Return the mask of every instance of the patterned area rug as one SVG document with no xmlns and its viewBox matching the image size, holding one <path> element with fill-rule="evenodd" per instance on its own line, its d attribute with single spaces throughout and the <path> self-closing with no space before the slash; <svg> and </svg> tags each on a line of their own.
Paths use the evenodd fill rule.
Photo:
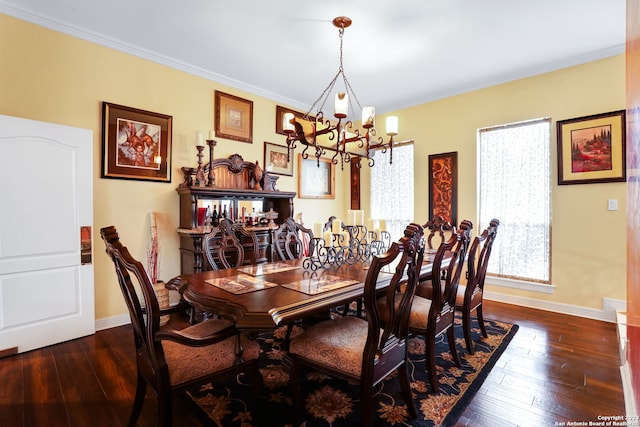
<svg viewBox="0 0 640 427">
<path fill-rule="evenodd" d="M 287 385 L 288 375 L 281 365 L 281 360 L 284 354 L 282 347 L 285 327 L 272 332 L 260 334 L 257 338 L 262 346 L 261 371 L 264 378 L 264 389 L 259 403 L 260 419 L 250 412 L 246 403 L 250 396 L 246 378 L 239 376 L 235 383 L 219 384 L 205 383 L 186 392 L 187 399 L 195 405 L 205 426 L 276 426 L 280 427 L 343 426 L 356 426 L 360 424 L 359 386 L 315 372 L 307 372 L 305 378 L 301 378 L 305 411 L 303 421 L 294 421 L 291 393 Z M 451 357 L 446 339 L 440 338 L 436 348 L 438 376 L 441 390 L 438 394 L 431 393 L 427 374 L 425 370 L 424 337 L 418 336 L 412 337 L 409 344 L 410 362 L 410 379 L 418 418 L 410 420 L 400 392 L 397 376 L 392 376 L 376 387 L 376 426 L 452 426 L 462 413 L 516 332 L 519 326 L 491 320 L 484 321 L 489 337 L 480 339 L 481 333 L 474 318 L 473 331 L 475 355 L 469 355 L 465 347 L 460 316 L 455 323 L 456 344 L 462 367 L 456 367 Z M 296 327 L 292 336 L 302 331 Z"/>
</svg>

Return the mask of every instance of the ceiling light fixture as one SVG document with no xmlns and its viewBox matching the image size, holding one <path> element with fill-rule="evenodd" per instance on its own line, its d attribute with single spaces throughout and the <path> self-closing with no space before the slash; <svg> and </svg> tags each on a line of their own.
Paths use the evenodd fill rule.
<svg viewBox="0 0 640 427">
<path fill-rule="evenodd" d="M 382 137 L 374 139 L 376 134 L 375 123 L 375 107 L 366 107 L 362 108 L 344 72 L 343 61 L 343 39 L 344 29 L 351 25 L 352 20 L 345 16 L 338 16 L 333 21 L 333 25 L 339 29 L 340 49 L 340 60 L 338 72 L 301 120 L 297 119 L 293 113 L 285 113 L 283 117 L 283 129 L 287 136 L 288 158 L 291 150 L 296 148 L 298 143 L 304 146 L 302 154 L 306 160 L 310 154 L 316 158 L 319 166 L 319 159 L 329 151 L 334 153 L 332 160 L 333 164 L 337 164 L 339 156 L 342 169 L 344 164 L 354 161 L 357 167 L 361 167 L 360 159 L 366 158 L 370 167 L 375 164 L 373 156 L 376 149 L 390 150 L 390 163 L 392 163 L 393 145 L 393 138 L 398 132 L 398 119 L 395 115 L 387 117 L 386 124 L 386 133 L 389 137 L 388 142 L 384 142 Z M 334 116 L 337 120 L 336 124 L 332 125 L 330 120 L 324 117 L 322 110 L 336 82 L 341 75 L 343 79 L 345 91 L 335 94 Z M 352 120 L 347 120 L 349 108 L 353 111 L 353 99 L 362 112 L 362 127 L 366 130 L 363 136 L 359 129 L 351 130 L 354 126 Z M 313 117 L 312 113 L 318 105 L 317 111 Z M 306 152 L 311 149 L 311 153 Z"/>
</svg>

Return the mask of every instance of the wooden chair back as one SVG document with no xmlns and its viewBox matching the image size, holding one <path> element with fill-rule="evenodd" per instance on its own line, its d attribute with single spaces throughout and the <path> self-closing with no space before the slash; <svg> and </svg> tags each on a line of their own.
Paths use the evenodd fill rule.
<svg viewBox="0 0 640 427">
<path fill-rule="evenodd" d="M 245 255 L 244 246 L 236 234 L 237 228 L 234 228 L 233 223 L 227 219 L 223 219 L 218 226 L 213 227 L 211 231 L 203 236 L 203 251 L 206 257 L 208 266 L 207 270 L 216 270 L 242 266 L 245 262 Z M 253 251 L 254 254 L 258 251 Z"/>
<path fill-rule="evenodd" d="M 300 259 L 309 254 L 310 250 L 311 242 L 313 238 L 313 231 L 301 224 L 296 222 L 293 218 L 289 217 L 274 231 L 274 244 L 279 260 L 285 260 Z"/>
<path fill-rule="evenodd" d="M 442 242 L 446 241 L 448 237 L 452 232 L 454 228 L 451 223 L 447 221 L 440 215 L 436 215 L 425 223 L 422 227 L 429 232 L 425 231 L 426 235 L 426 247 L 429 249 L 436 249 Z"/>
</svg>

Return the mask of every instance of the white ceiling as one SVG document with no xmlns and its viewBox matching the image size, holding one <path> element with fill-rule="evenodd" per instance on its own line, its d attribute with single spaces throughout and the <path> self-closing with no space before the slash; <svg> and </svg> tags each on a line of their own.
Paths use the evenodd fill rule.
<svg viewBox="0 0 640 427">
<path fill-rule="evenodd" d="M 306 111 L 338 71 L 339 43 L 338 30 L 330 23 L 335 16 L 348 15 L 354 22 L 344 33 L 344 70 L 362 106 L 374 105 L 380 113 L 622 53 L 625 41 L 625 0 L 327 0 L 314 2 L 299 0 L 0 0 L 0 12 L 186 71 Z"/>
</svg>

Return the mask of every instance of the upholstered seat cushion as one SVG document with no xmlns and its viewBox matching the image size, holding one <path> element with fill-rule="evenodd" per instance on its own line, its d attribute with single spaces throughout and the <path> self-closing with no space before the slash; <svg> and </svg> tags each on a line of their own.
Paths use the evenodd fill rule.
<svg viewBox="0 0 640 427">
<path fill-rule="evenodd" d="M 237 338 L 233 336 L 221 342 L 207 346 L 201 347 L 186 346 L 175 342 L 164 340 L 162 344 L 169 371 L 170 381 L 173 386 L 190 380 L 223 370 L 234 365 L 236 358 L 235 354 Z M 210 335 L 231 325 L 231 321 L 214 319 L 202 322 L 190 327 L 181 330 L 182 333 L 198 337 Z M 245 361 L 257 359 L 260 353 L 259 343 L 248 339 L 244 334 L 240 334 L 243 351 L 242 356 Z"/>
<path fill-rule="evenodd" d="M 368 326 L 367 321 L 355 316 L 346 316 L 321 322 L 311 327 L 302 334 L 291 340 L 289 348 L 289 353 L 322 365 L 327 366 L 357 377 L 361 376 L 363 352 L 368 333 Z"/>
<path fill-rule="evenodd" d="M 427 322 L 432 300 L 415 295 L 413 300 L 409 317 L 409 329 L 415 329 L 426 330 Z M 386 302 L 386 298 L 379 298 L 377 301 L 380 314 L 383 321 L 387 320 L 385 315 L 388 311 Z M 398 307 L 403 295 L 399 293 L 395 295 L 395 306 Z"/>
</svg>

